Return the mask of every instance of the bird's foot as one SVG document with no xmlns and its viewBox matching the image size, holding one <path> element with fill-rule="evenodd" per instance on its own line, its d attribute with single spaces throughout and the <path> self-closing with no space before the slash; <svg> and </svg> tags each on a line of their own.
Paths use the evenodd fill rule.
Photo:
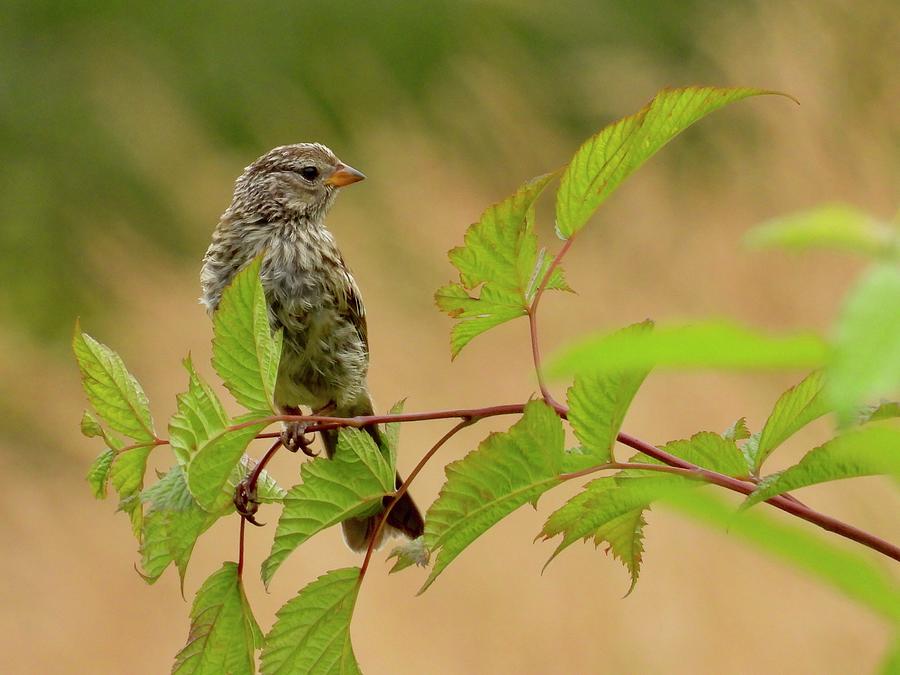
<svg viewBox="0 0 900 675">
<path fill-rule="evenodd" d="M 304 454 L 310 457 L 316 457 L 319 453 L 310 449 L 314 440 L 314 436 L 307 436 L 305 432 L 308 425 L 306 422 L 286 422 L 281 437 L 282 442 L 285 448 L 292 452 L 296 452 L 301 449 Z"/>
<path fill-rule="evenodd" d="M 233 502 L 238 513 L 245 519 L 252 524 L 258 526 L 263 526 L 255 519 L 255 515 L 258 510 L 259 502 L 257 498 L 256 488 L 255 485 L 251 491 L 248 480 L 246 478 L 237 484 L 234 497 Z"/>
</svg>

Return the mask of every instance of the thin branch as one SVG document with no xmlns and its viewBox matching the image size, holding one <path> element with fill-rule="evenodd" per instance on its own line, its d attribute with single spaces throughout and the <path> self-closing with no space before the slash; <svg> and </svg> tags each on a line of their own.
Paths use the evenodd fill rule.
<svg viewBox="0 0 900 675">
<path fill-rule="evenodd" d="M 900 548 L 876 536 L 809 508 L 788 493 L 768 499 L 767 503 L 837 534 L 858 542 L 900 562 Z M 704 480 L 710 483 L 747 495 L 751 494 L 757 486 L 752 482 L 744 481 L 707 470 L 687 462 L 648 443 L 624 433 L 618 433 L 618 440 L 668 465 L 666 469 L 657 468 L 653 470 L 662 470 Z M 540 351 L 538 346 L 537 309 L 539 301 L 549 282 L 553 272 L 572 244 L 573 237 L 569 236 L 551 263 L 528 309 L 533 360 L 540 388 L 545 401 L 562 416 L 568 411 L 554 399 L 545 382 L 542 371 Z M 627 465 L 613 462 L 570 474 L 565 474 L 564 478 L 572 478 L 604 469 L 623 467 Z"/>
<path fill-rule="evenodd" d="M 359 577 L 360 583 L 365 575 L 377 541 L 387 521 L 389 515 L 394 506 L 407 491 L 409 487 L 426 464 L 449 439 L 462 429 L 476 422 L 481 418 L 471 417 L 462 420 L 441 437 L 421 459 L 406 479 L 394 493 L 393 497 L 386 507 L 370 540 L 363 563 L 360 569 Z"/>
<path fill-rule="evenodd" d="M 541 393 L 545 401 L 554 408 L 559 405 L 553 396 L 546 383 L 541 364 L 541 357 L 538 340 L 536 315 L 534 305 L 527 310 L 529 322 L 532 351 L 532 355 L 535 371 Z"/>
<path fill-rule="evenodd" d="M 233 430 L 257 424 L 285 421 L 314 422 L 306 430 L 310 432 L 346 426 L 360 428 L 375 424 L 461 418 L 464 422 L 498 415 L 521 414 L 526 404 L 508 404 L 481 408 L 466 408 L 408 413 L 362 416 L 350 418 L 327 417 L 323 416 L 281 415 L 248 422 L 229 428 Z M 788 496 L 782 495 L 766 501 L 771 505 L 814 524 L 826 530 L 857 542 L 896 560 L 900 561 L 900 548 L 873 535 L 802 505 Z M 701 476 L 709 482 L 743 494 L 750 494 L 756 487 L 751 483 L 703 469 L 624 432 L 619 432 L 617 440 L 672 467 L 676 467 Z M 565 406 L 555 402 L 552 406 L 561 417 L 565 418 L 567 413 Z"/>
<path fill-rule="evenodd" d="M 547 287 L 553 273 L 560 263 L 562 259 L 566 254 L 574 241 L 575 236 L 574 234 L 565 240 L 562 246 L 548 267 L 547 271 L 538 288 L 532 301 L 531 308 L 536 310 L 540 298 Z"/>
<path fill-rule="evenodd" d="M 245 551 L 245 528 L 246 518 L 242 517 L 240 519 L 239 542 L 239 549 L 237 573 L 238 579 L 241 579 L 244 567 Z"/>
<path fill-rule="evenodd" d="M 257 485 L 260 476 L 265 467 L 276 453 L 282 447 L 283 441 L 279 432 L 276 441 L 259 461 L 254 468 L 247 481 L 247 488 L 252 495 Z"/>
<path fill-rule="evenodd" d="M 566 240 L 551 262 L 541 281 L 527 310 L 528 315 L 533 362 L 540 389 L 545 402 L 555 408 L 560 407 L 547 386 L 543 373 L 538 339 L 537 322 L 537 311 L 539 302 L 548 285 L 553 273 L 571 246 L 574 235 Z"/>
<path fill-rule="evenodd" d="M 343 427 L 361 428 L 373 425 L 400 422 L 426 421 L 459 418 L 463 419 L 491 417 L 500 415 L 521 414 L 524 410 L 525 404 L 507 404 L 480 408 L 465 408 L 407 413 L 399 413 L 379 415 L 370 415 L 351 417 L 337 417 L 314 415 L 274 415 L 245 422 L 227 427 L 227 431 L 234 431 L 261 424 L 267 425 L 278 422 L 304 422 L 309 423 L 305 430 L 308 433 Z M 268 437 L 261 434 L 259 438 Z"/>
<path fill-rule="evenodd" d="M 791 500 L 782 495 L 766 500 L 766 503 L 814 524 L 826 530 L 857 542 L 900 562 L 900 547 L 867 532 Z M 639 439 L 624 433 L 619 433 L 618 440 L 623 443 L 671 466 L 680 468 L 702 477 L 706 481 L 745 495 L 751 494 L 755 488 L 753 484 L 696 466 Z"/>
</svg>

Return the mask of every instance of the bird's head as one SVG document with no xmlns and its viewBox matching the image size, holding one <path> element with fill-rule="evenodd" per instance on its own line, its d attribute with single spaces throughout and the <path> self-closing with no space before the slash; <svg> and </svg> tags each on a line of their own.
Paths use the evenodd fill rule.
<svg viewBox="0 0 900 675">
<path fill-rule="evenodd" d="M 245 169 L 236 182 L 233 207 L 238 206 L 242 211 L 271 215 L 281 215 L 308 220 L 314 223 L 320 223 L 336 197 L 338 189 L 364 179 L 364 174 L 341 162 L 329 148 L 317 143 L 300 143 L 276 147 L 266 153 Z"/>
</svg>

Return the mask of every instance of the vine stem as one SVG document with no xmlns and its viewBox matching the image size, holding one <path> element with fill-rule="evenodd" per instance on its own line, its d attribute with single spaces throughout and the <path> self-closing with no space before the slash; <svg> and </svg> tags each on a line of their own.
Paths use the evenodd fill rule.
<svg viewBox="0 0 900 675">
<path fill-rule="evenodd" d="M 900 560 L 900 548 L 859 529 L 813 510 L 794 499 L 790 499 L 788 493 L 769 498 L 767 503 L 832 532 L 853 540 L 896 560 Z M 690 479 L 706 482 L 747 495 L 752 493 L 755 486 L 743 481 L 697 467 L 685 462 L 685 466 L 675 466 L 640 463 L 609 462 L 559 476 L 563 481 L 581 477 L 604 470 L 646 470 L 680 475 Z M 640 441 L 642 451 L 649 455 L 646 444 Z M 657 455 L 669 455 L 657 449 Z"/>
<path fill-rule="evenodd" d="M 227 431 L 236 431 L 244 428 L 261 424 L 267 425 L 278 422 L 308 422 L 305 432 L 310 433 L 343 427 L 361 428 L 372 425 L 399 422 L 431 421 L 443 419 L 464 418 L 481 418 L 501 415 L 520 414 L 524 411 L 524 404 L 506 404 L 479 408 L 463 408 L 407 413 L 392 413 L 380 415 L 367 415 L 351 417 L 337 417 L 314 415 L 274 415 L 245 422 L 227 427 Z M 256 438 L 275 437 L 275 434 L 261 434 Z M 559 409 L 558 404 L 554 408 Z"/>
<path fill-rule="evenodd" d="M 779 495 L 766 500 L 766 503 L 836 534 L 857 542 L 895 560 L 900 562 L 900 547 L 867 532 L 803 505 L 785 495 Z M 745 495 L 751 494 L 756 486 L 752 483 L 701 468 L 626 433 L 618 433 L 618 441 L 665 463 L 671 467 L 677 468 L 695 475 L 708 482 Z"/>
<path fill-rule="evenodd" d="M 337 418 L 316 416 L 282 415 L 249 422 L 232 428 L 240 428 L 266 421 L 317 421 L 321 422 L 306 428 L 309 432 L 346 426 L 360 428 L 373 424 L 435 420 L 459 418 L 467 425 L 484 418 L 499 415 L 522 414 L 526 404 L 507 404 L 480 408 L 462 408 L 421 412 L 363 416 L 351 418 Z M 874 535 L 802 505 L 786 495 L 781 495 L 766 501 L 771 505 L 838 535 L 852 540 L 900 562 L 900 548 Z M 620 432 L 617 437 L 618 442 L 637 450 L 664 463 L 668 466 L 683 469 L 721 487 L 746 495 L 751 493 L 755 487 L 753 483 L 703 469 L 625 432 Z M 551 405 L 561 417 L 566 418 L 568 412 L 565 406 L 556 403 Z M 435 452 L 429 451 L 420 464 L 428 461 Z M 260 470 L 268 460 L 265 456 L 256 467 Z M 275 448 L 268 451 L 274 454 Z"/>
<path fill-rule="evenodd" d="M 255 466 L 247 481 L 247 488 L 249 493 L 253 494 L 257 485 L 260 476 L 265 467 L 276 453 L 283 445 L 281 434 L 278 432 L 276 441 L 259 461 Z"/>
<path fill-rule="evenodd" d="M 245 552 L 245 530 L 246 518 L 241 516 L 240 520 L 239 541 L 239 549 L 237 573 L 238 579 L 242 579 L 242 575 L 244 566 Z"/>
<path fill-rule="evenodd" d="M 531 341 L 533 362 L 540 390 L 545 402 L 558 410 L 560 405 L 555 399 L 550 391 L 543 374 L 538 338 L 537 321 L 537 311 L 539 302 L 554 272 L 569 249 L 574 239 L 572 234 L 564 243 L 551 262 L 540 283 L 529 306 L 526 311 L 529 321 L 530 337 Z"/>
<path fill-rule="evenodd" d="M 361 583 L 366 573 L 377 542 L 389 515 L 394 506 L 408 490 L 410 485 L 428 462 L 445 443 L 460 430 L 477 422 L 480 418 L 471 417 L 463 419 L 442 436 L 421 459 L 406 479 L 394 493 L 391 500 L 382 513 L 375 531 L 369 542 L 364 559 L 359 572 L 359 583 Z"/>
</svg>

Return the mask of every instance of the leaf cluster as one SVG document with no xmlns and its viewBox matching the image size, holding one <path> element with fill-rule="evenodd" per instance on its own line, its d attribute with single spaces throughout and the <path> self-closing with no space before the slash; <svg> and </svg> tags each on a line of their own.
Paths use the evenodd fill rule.
<svg viewBox="0 0 900 675">
<path fill-rule="evenodd" d="M 755 246 L 833 246 L 875 257 L 873 266 L 850 293 L 830 335 L 772 335 L 725 320 L 657 327 L 649 320 L 579 341 L 555 356 L 549 369 L 554 376 L 571 378 L 564 406 L 545 394 L 521 407 L 521 417 L 504 432 L 490 434 L 470 453 L 446 465 L 444 485 L 427 511 L 424 537 L 393 549 L 394 571 L 431 565 L 420 592 L 427 590 L 472 543 L 513 512 L 567 481 L 599 473 L 547 517 L 535 539 L 560 539 L 546 564 L 579 539 L 603 546 L 626 568 L 632 593 L 642 570 L 649 510 L 659 503 L 733 534 L 817 576 L 891 621 L 899 621 L 900 594 L 895 583 L 867 559 L 749 508 L 763 501 L 782 506 L 788 492 L 828 481 L 871 475 L 900 475 L 900 404 L 879 397 L 897 395 L 900 384 L 900 285 L 895 228 L 843 207 L 767 223 L 748 238 Z M 144 391 L 116 353 L 76 328 L 73 346 L 92 413 L 84 413 L 81 432 L 105 444 L 86 476 L 95 497 L 105 498 L 112 487 L 139 543 L 142 576 L 153 584 L 172 563 L 183 584 L 194 544 L 217 520 L 234 512 L 235 489 L 242 486 L 253 502 L 277 502 L 284 507 L 260 575 L 267 587 L 285 560 L 311 537 L 348 519 L 381 514 L 396 492 L 397 425 L 386 425 L 376 440 L 364 430 L 342 427 L 334 456 L 305 462 L 298 483 L 286 491 L 263 471 L 255 484 L 256 464 L 245 453 L 251 441 L 280 417 L 274 399 L 282 342 L 271 330 L 258 259 L 236 275 L 214 317 L 213 367 L 243 411 L 232 417 L 187 357 L 188 383 L 168 424 L 168 440 L 158 437 Z M 529 316 L 535 341 L 537 302 L 546 290 L 569 290 L 559 263 L 578 232 L 627 177 L 688 126 L 728 104 L 770 91 L 692 87 L 661 92 L 640 111 L 608 126 L 586 142 L 563 169 L 526 182 L 514 194 L 487 209 L 449 256 L 459 278 L 436 291 L 437 306 L 452 317 L 451 353 L 454 358 L 475 337 L 518 316 Z M 349 634 L 352 616 L 372 549 L 361 566 L 329 571 L 303 588 L 281 608 L 268 634 L 257 625 L 243 589 L 243 561 L 227 562 L 201 585 L 193 604 L 188 642 L 175 658 L 174 673 L 254 673 L 259 652 L 263 672 L 359 673 Z M 722 433 L 704 430 L 657 447 L 631 439 L 620 430 L 641 385 L 655 368 L 812 371 L 780 396 L 759 428 L 742 417 Z M 839 422 L 832 437 L 784 471 L 764 474 L 767 460 L 806 426 L 832 413 Z M 556 234 L 566 242 L 555 255 L 538 246 L 534 205 L 556 178 Z M 153 481 L 146 474 L 150 453 L 168 444 L 173 463 Z M 713 483 L 748 495 L 738 511 L 711 493 Z M 616 449 L 620 441 L 640 450 L 623 461 Z M 566 448 L 566 425 L 578 443 Z M 535 368 L 541 369 L 535 342 Z M 478 420 L 467 416 L 459 427 Z"/>
</svg>

